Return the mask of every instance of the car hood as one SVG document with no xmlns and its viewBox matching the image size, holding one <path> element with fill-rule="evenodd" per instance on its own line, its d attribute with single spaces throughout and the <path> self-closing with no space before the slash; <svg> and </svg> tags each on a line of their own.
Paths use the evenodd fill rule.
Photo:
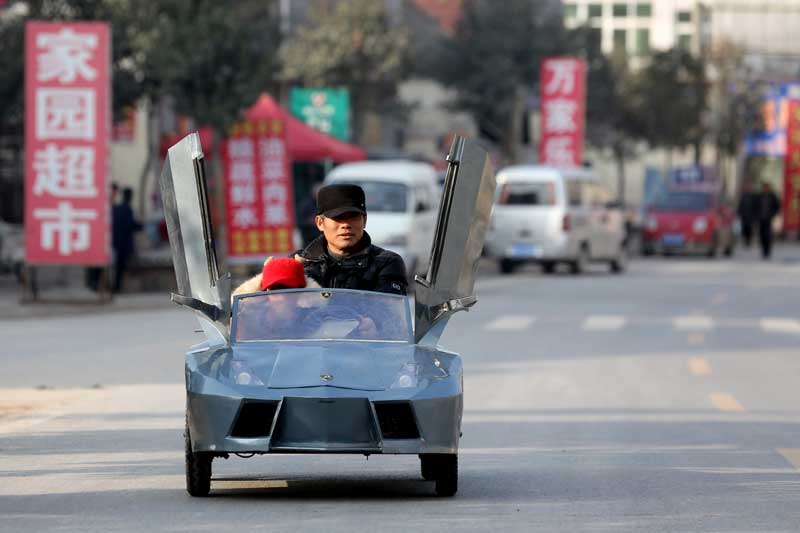
<svg viewBox="0 0 800 533">
<path fill-rule="evenodd" d="M 314 387 L 333 387 L 356 390 L 379 391 L 388 389 L 404 365 L 412 363 L 432 368 L 435 355 L 431 350 L 423 349 L 409 343 L 371 342 L 263 342 L 241 343 L 233 346 L 233 359 L 244 361 L 265 386 L 272 389 L 284 389 Z"/>
</svg>

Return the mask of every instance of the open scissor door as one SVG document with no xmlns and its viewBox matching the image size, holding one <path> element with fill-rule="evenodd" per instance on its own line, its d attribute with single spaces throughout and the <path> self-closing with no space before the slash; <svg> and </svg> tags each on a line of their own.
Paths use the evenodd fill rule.
<svg viewBox="0 0 800 533">
<path fill-rule="evenodd" d="M 230 318 L 230 276 L 220 276 L 216 253 L 207 192 L 203 153 L 198 134 L 193 132 L 169 148 L 160 178 L 160 184 L 178 290 L 172 297 L 175 302 L 201 312 L 212 320 L 228 326 Z"/>
<path fill-rule="evenodd" d="M 487 152 L 474 142 L 456 135 L 447 159 L 448 165 L 428 270 L 424 278 L 417 277 L 415 292 L 415 341 L 419 342 L 430 333 L 429 339 L 433 342 L 439 337 L 448 317 L 455 311 L 468 308 L 476 302 L 473 289 L 479 261 L 489 225 L 496 185 L 495 176 Z"/>
</svg>

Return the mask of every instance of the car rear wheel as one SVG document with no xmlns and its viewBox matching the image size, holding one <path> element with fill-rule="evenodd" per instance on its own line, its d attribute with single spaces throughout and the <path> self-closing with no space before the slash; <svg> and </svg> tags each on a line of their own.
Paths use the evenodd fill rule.
<svg viewBox="0 0 800 533">
<path fill-rule="evenodd" d="M 571 273 L 577 275 L 582 273 L 586 271 L 588 265 L 589 259 L 589 251 L 587 245 L 582 245 L 579 251 L 576 259 L 570 263 L 570 269 Z"/>
<path fill-rule="evenodd" d="M 551 274 L 555 272 L 556 263 L 554 262 L 549 261 L 547 262 L 543 262 L 541 265 L 542 271 L 547 274 Z"/>
<path fill-rule="evenodd" d="M 619 249 L 618 254 L 610 263 L 610 268 L 611 272 L 616 273 L 621 273 L 626 270 L 628 258 L 627 253 L 626 247 L 623 245 Z"/>
<path fill-rule="evenodd" d="M 429 454 L 423 454 L 419 455 L 420 460 L 421 475 L 425 481 L 435 481 L 436 477 L 436 471 L 434 461 L 430 459 L 433 457 Z"/>
<path fill-rule="evenodd" d="M 499 262 L 499 269 L 501 273 L 506 274 L 511 274 L 516 269 L 517 265 L 513 260 L 509 259 L 501 259 Z"/>
<path fill-rule="evenodd" d="M 715 235 L 712 240 L 711 244 L 706 254 L 708 258 L 714 258 L 718 255 L 719 242 L 719 238 Z"/>
<path fill-rule="evenodd" d="M 208 453 L 192 451 L 191 438 L 187 420 L 184 436 L 185 438 L 185 462 L 186 484 L 187 492 L 194 497 L 203 497 L 209 495 L 212 469 L 213 454 Z"/>
<path fill-rule="evenodd" d="M 437 496 L 442 497 L 451 497 L 457 492 L 458 484 L 458 465 L 457 454 L 420 454 L 422 476 L 427 480 L 435 481 L 435 491 Z"/>
</svg>

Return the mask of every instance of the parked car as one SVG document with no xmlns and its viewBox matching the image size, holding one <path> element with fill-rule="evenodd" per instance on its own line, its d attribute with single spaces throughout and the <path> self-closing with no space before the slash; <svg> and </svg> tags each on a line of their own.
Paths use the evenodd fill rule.
<svg viewBox="0 0 800 533">
<path fill-rule="evenodd" d="M 660 193 L 648 207 L 642 235 L 642 253 L 647 256 L 656 253 L 670 254 L 674 253 L 703 254 L 709 257 L 715 257 L 721 250 L 726 257 L 732 255 L 735 249 L 736 241 L 734 228 L 735 210 L 714 187 L 705 186 L 690 188 L 666 189 Z"/>
<path fill-rule="evenodd" d="M 335 168 L 326 176 L 324 184 L 349 183 L 361 186 L 365 192 L 368 217 L 367 230 L 374 244 L 395 252 L 403 258 L 409 276 L 426 271 L 436 222 L 436 216 L 440 195 L 437 173 L 433 166 L 425 163 L 401 160 L 384 160 L 343 164 Z"/>
<path fill-rule="evenodd" d="M 574 274 L 582 273 L 590 261 L 608 262 L 613 272 L 624 272 L 627 260 L 624 213 L 611 199 L 609 191 L 594 173 L 585 169 L 560 169 L 541 166 L 526 165 L 508 167 L 500 171 L 497 178 L 498 185 L 490 230 L 486 245 L 487 255 L 498 260 L 501 273 L 510 273 L 521 264 L 533 262 L 540 264 L 545 273 L 552 273 L 558 263 L 566 263 Z"/>
</svg>

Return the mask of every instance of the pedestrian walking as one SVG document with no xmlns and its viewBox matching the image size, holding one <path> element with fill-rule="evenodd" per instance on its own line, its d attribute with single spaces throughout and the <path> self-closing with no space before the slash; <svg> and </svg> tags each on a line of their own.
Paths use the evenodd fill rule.
<svg viewBox="0 0 800 533">
<path fill-rule="evenodd" d="M 122 201 L 114 206 L 112 212 L 112 244 L 115 254 L 115 275 L 113 289 L 115 293 L 121 290 L 123 277 L 129 263 L 135 252 L 134 234 L 142 229 L 142 225 L 135 219 L 131 205 L 133 194 L 132 188 L 125 188 L 122 192 Z"/>
<path fill-rule="evenodd" d="M 764 182 L 760 193 L 755 196 L 754 207 L 759 233 L 759 240 L 762 252 L 762 257 L 767 260 L 771 255 L 773 237 L 772 222 L 774 218 L 780 211 L 780 204 L 777 196 L 773 191 L 769 183 Z"/>
<path fill-rule="evenodd" d="M 752 183 L 748 180 L 744 185 L 743 191 L 736 211 L 740 221 L 741 232 L 745 247 L 749 248 L 751 245 L 754 225 L 758 222 L 755 219 L 755 199 L 757 195 L 753 190 Z"/>
</svg>

